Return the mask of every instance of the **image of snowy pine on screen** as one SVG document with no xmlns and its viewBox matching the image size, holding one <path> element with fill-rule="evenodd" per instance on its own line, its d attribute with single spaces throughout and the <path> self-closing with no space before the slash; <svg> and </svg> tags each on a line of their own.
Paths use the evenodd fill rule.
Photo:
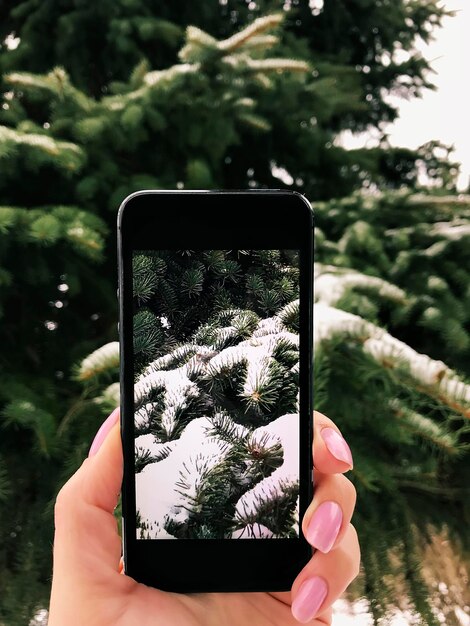
<svg viewBox="0 0 470 626">
<path fill-rule="evenodd" d="M 299 536 L 298 503 L 299 479 L 299 408 L 298 404 L 299 348 L 298 322 L 299 312 L 299 264 L 297 251 L 264 250 L 263 251 L 138 251 L 134 253 L 135 461 L 136 481 L 137 539 L 199 538 L 294 538 Z"/>
</svg>

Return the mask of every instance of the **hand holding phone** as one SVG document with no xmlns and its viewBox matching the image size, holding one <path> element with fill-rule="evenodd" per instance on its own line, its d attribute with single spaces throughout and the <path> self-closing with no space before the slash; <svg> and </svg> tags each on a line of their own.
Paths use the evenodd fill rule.
<svg viewBox="0 0 470 626">
<path fill-rule="evenodd" d="M 318 550 L 298 575 L 290 593 L 235 593 L 186 595 L 163 592 L 138 583 L 133 579 L 120 573 L 121 540 L 113 513 L 122 479 L 123 461 L 117 410 L 100 429 L 90 451 L 91 455 L 61 490 L 56 504 L 53 579 L 48 626 L 99 626 L 141 626 L 157 623 L 161 626 L 206 626 L 214 623 L 229 626 L 267 626 L 273 624 L 292 625 L 296 623 L 291 612 L 304 623 L 316 615 L 319 619 L 312 622 L 313 626 L 324 626 L 331 623 L 331 605 L 357 574 L 359 563 L 359 548 L 356 534 L 350 522 L 355 500 L 354 487 L 341 473 L 351 468 L 349 459 L 347 446 L 333 422 L 323 415 L 315 413 L 314 451 L 316 479 L 315 496 L 302 521 L 303 531 L 308 535 L 314 521 L 320 534 L 331 531 L 329 519 L 318 520 L 318 515 L 330 501 L 337 503 L 341 509 L 342 521 L 331 549 L 326 554 Z M 182 572 L 189 564 L 189 555 L 184 556 L 178 565 Z M 155 570 L 164 570 L 166 564 L 160 561 L 155 563 Z M 323 547 L 316 537 L 315 547 Z M 314 587 L 316 579 L 320 579 L 316 592 Z M 322 599 L 325 584 L 328 594 Z M 324 441 L 322 433 L 326 430 L 328 435 Z M 338 437 L 331 436 L 333 430 Z"/>
<path fill-rule="evenodd" d="M 149 199 L 139 209 L 133 205 L 132 227 L 121 230 L 121 334 L 124 412 L 121 416 L 123 452 L 117 410 L 101 427 L 90 450 L 90 457 L 62 489 L 57 500 L 53 582 L 48 626 L 67 624 L 140 625 L 157 621 L 161 626 L 223 624 L 230 626 L 288 624 L 320 617 L 317 626 L 331 623 L 331 605 L 357 574 L 360 559 L 357 537 L 350 523 L 355 501 L 354 486 L 340 474 L 353 467 L 349 448 L 334 424 L 324 415 L 314 413 L 315 498 L 311 502 L 311 388 L 310 379 L 311 285 L 309 279 L 312 227 L 300 197 L 271 191 L 264 198 L 251 194 L 173 194 L 166 212 L 155 214 L 155 200 L 162 200 L 160 193 Z M 174 472 L 155 474 L 148 482 L 153 491 L 142 490 L 137 501 L 136 477 L 172 455 L 185 436 L 196 446 L 181 446 L 184 470 L 196 450 L 195 464 L 212 462 L 209 498 L 199 512 L 193 502 L 184 516 L 180 513 L 181 501 L 163 496 L 165 482 L 175 485 Z M 288 506 L 261 509 L 267 524 L 245 518 L 252 513 L 243 495 L 277 483 L 276 476 L 295 480 L 297 472 L 299 504 L 293 499 L 292 482 L 278 500 Z M 262 384 L 262 357 L 257 354 L 264 341 L 269 347 L 270 383 L 290 365 L 287 381 L 298 381 L 297 389 L 272 388 L 266 402 Z M 123 485 L 126 574 L 122 574 L 121 543 L 113 513 L 124 473 Z M 266 593 L 201 593 L 194 595 L 167 593 L 162 588 L 245 590 L 267 589 Z M 201 287 L 212 287 L 212 308 L 202 311 L 200 271 L 211 266 L 215 275 Z M 158 290 L 167 294 L 167 304 L 178 303 L 154 324 L 155 306 L 149 306 Z M 173 271 L 176 300 L 165 282 L 162 261 Z M 272 288 L 281 267 L 290 279 L 279 284 L 279 294 Z M 244 299 L 251 307 L 227 307 L 227 293 L 239 306 Z M 208 441 L 191 431 L 209 417 L 202 430 Z M 217 374 L 209 385 L 207 371 L 214 362 Z M 147 440 L 153 457 L 160 452 L 160 461 L 144 453 Z M 163 527 L 151 524 L 154 515 L 162 517 Z M 136 513 L 138 501 L 150 523 Z M 181 398 L 196 412 L 184 413 Z M 229 515 L 218 515 L 223 508 L 225 493 Z M 162 344 L 169 348 L 163 355 L 154 353 Z M 256 291 L 260 276 L 268 288 Z M 227 217 L 239 215 L 240 223 L 227 222 Z M 193 210 L 181 211 L 176 199 Z M 180 489 L 184 495 L 191 472 Z M 174 377 L 178 385 L 161 384 Z M 220 447 L 220 433 L 229 445 Z M 155 590 L 139 580 L 161 587 Z M 202 207 L 208 201 L 210 216 Z M 297 209 L 306 216 L 298 221 Z M 183 307 L 178 295 L 187 298 Z M 301 306 L 289 307 L 298 299 Z"/>
</svg>

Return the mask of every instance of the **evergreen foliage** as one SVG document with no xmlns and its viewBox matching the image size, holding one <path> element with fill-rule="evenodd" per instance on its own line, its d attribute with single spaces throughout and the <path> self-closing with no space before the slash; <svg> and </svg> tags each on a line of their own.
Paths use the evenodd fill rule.
<svg viewBox="0 0 470 626">
<path fill-rule="evenodd" d="M 298 293 L 298 257 L 286 251 L 241 251 L 191 251 L 138 253 L 134 258 L 134 266 L 158 267 L 158 260 L 164 260 L 166 268 L 159 281 L 182 285 L 185 275 L 196 267 L 199 275 L 198 304 L 190 304 L 195 295 L 180 288 L 178 302 L 168 311 L 158 293 L 142 307 L 137 305 L 134 315 L 134 331 L 141 335 L 141 314 L 165 319 L 159 345 L 154 354 L 135 362 L 136 458 L 136 488 L 139 525 L 137 534 L 142 538 L 175 537 L 184 538 L 281 537 L 298 536 L 298 434 L 298 334 L 292 332 L 292 326 L 297 326 L 298 306 L 291 307 L 297 315 L 286 316 L 284 307 L 274 317 L 246 289 L 246 283 L 254 277 L 272 281 L 283 278 L 289 282 L 289 294 Z M 143 484 L 162 484 L 162 474 L 180 476 L 161 499 L 155 501 L 138 497 Z M 213 293 L 224 292 L 224 305 L 251 304 L 259 312 L 238 308 L 221 308 Z M 151 325 L 142 332 L 153 341 L 153 329 Z M 238 280 L 226 279 L 236 267 Z M 190 311 L 182 317 L 180 312 L 190 306 Z"/>
<path fill-rule="evenodd" d="M 316 204 L 315 328 L 316 342 L 315 371 L 320 384 L 315 407 L 334 417 L 354 450 L 355 467 L 351 475 L 359 494 L 355 522 L 361 539 L 365 592 L 371 598 L 370 608 L 377 623 L 395 607 L 414 608 L 425 624 L 438 624 L 436 613 L 440 611 L 447 623 L 454 623 L 453 609 L 465 584 L 457 578 L 446 580 L 443 570 L 430 589 L 423 581 L 423 550 L 437 529 L 441 530 L 467 564 L 469 552 L 468 535 L 461 522 L 469 517 L 469 437 L 470 399 L 468 275 L 470 197 L 466 197 L 407 193 L 359 194 L 345 199 Z M 454 590 L 452 599 L 441 594 L 439 582 Z"/>
<path fill-rule="evenodd" d="M 339 131 L 380 129 L 382 123 L 395 120 L 398 110 L 387 98 L 387 93 L 409 98 L 419 96 L 425 88 L 432 87 L 430 64 L 416 49 L 416 40 L 430 41 L 432 28 L 438 27 L 447 13 L 438 0 L 420 1 L 326 0 L 321 10 L 305 0 L 272 0 L 189 3 L 184 0 L 102 0 L 92 5 L 65 0 L 58 6 L 26 0 L 18 0 L 13 7 L 0 7 L 0 40 L 9 35 L 22 38 L 20 45 L 0 48 L 0 73 L 36 94 L 34 107 L 28 106 L 26 117 L 40 127 L 48 120 L 47 105 L 37 91 L 57 92 L 89 113 L 79 125 L 70 109 L 51 129 L 54 136 L 77 142 L 103 139 L 81 188 L 80 201 L 90 201 L 96 206 L 116 206 L 116 198 L 130 187 L 173 186 L 177 181 L 191 187 L 246 188 L 250 186 L 278 187 L 282 168 L 292 177 L 291 185 L 313 200 L 347 195 L 364 184 L 397 187 L 416 184 L 421 168 L 439 184 L 452 188 L 455 164 L 449 163 L 437 141 L 415 151 L 392 147 L 381 130 L 378 147 L 348 151 L 336 139 Z M 191 92 L 192 113 L 181 112 L 181 98 L 145 96 L 141 84 L 149 70 L 156 70 L 153 75 L 177 80 Z M 230 118 L 223 123 L 218 122 L 221 105 L 216 97 L 206 95 L 202 78 L 178 75 L 180 70 L 164 71 L 181 61 L 185 64 L 202 63 L 206 78 L 226 92 L 225 108 L 232 104 L 241 123 L 234 129 Z M 93 106 L 104 96 L 139 91 L 112 119 Z M 227 63 L 234 71 L 255 74 L 247 89 L 239 89 L 227 71 Z M 276 69 L 303 70 L 307 61 L 310 69 L 301 82 L 296 76 L 279 75 Z M 8 126 L 16 125 L 17 98 L 3 113 Z M 284 15 L 285 36 L 271 30 L 279 14 Z M 35 74 L 46 75 L 55 67 L 46 85 Z M 280 58 L 273 62 L 265 52 L 273 49 Z M 6 77 L 5 91 L 12 88 Z M 246 27 L 242 36 L 233 33 Z"/>
<path fill-rule="evenodd" d="M 426 40 L 445 14 L 437 2 L 325 1 L 323 10 L 311 9 L 308 2 L 260 0 L 254 9 L 240 0 L 198 3 L 133 0 L 49 3 L 20 0 L 0 5 L 0 288 L 0 412 L 0 622 L 24 626 L 38 608 L 47 607 L 50 579 L 53 499 L 59 487 L 82 461 L 101 419 L 118 403 L 114 231 L 116 209 L 126 194 L 141 188 L 279 187 L 279 176 L 317 202 L 317 321 L 321 320 L 315 362 L 316 406 L 338 422 L 353 448 L 359 501 L 355 522 L 361 534 L 365 577 L 355 591 L 366 596 L 377 623 L 393 606 L 408 604 L 432 624 L 429 604 L 442 609 L 449 624 L 461 579 L 444 580 L 450 590 L 445 600 L 437 587 L 422 585 L 420 561 L 435 526 L 446 529 L 468 565 L 468 437 L 469 323 L 468 236 L 469 198 L 453 194 L 456 168 L 438 142 L 429 142 L 417 152 L 389 147 L 384 136 L 377 148 L 345 151 L 336 139 L 341 130 L 361 131 L 395 118 L 396 110 L 385 100 L 388 93 L 414 97 L 429 83 L 428 62 L 413 52 L 417 37 Z M 296 333 L 291 278 L 253 273 L 246 282 L 250 310 L 237 299 L 239 260 L 212 250 L 212 257 L 181 257 L 181 290 L 165 281 L 165 259 L 142 257 L 134 286 L 137 305 L 142 308 L 140 348 L 144 358 L 161 359 L 163 337 L 172 351 L 171 370 L 194 356 L 191 343 L 172 345 L 161 313 L 149 339 L 146 334 L 152 302 L 159 301 L 166 312 L 178 303 L 193 312 L 198 345 L 222 351 L 251 336 L 260 318 L 276 316 Z M 201 303 L 201 272 L 220 286 L 217 310 L 206 316 Z M 231 446 L 240 435 L 221 415 L 210 426 Z M 435 194 L 416 189 L 420 171 L 426 172 Z M 293 358 L 290 347 L 279 343 L 277 360 Z M 398 42 L 410 58 L 397 61 Z M 350 194 L 360 187 L 370 187 L 372 194 Z M 152 462 L 143 450 L 140 465 Z"/>
</svg>

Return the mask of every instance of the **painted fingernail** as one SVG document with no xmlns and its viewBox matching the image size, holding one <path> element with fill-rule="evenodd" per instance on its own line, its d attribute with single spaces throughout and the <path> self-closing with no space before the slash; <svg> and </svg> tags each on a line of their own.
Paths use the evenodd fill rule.
<svg viewBox="0 0 470 626">
<path fill-rule="evenodd" d="M 91 446 L 89 452 L 88 456 L 90 457 L 96 454 L 112 428 L 118 420 L 119 416 L 119 408 L 116 408 L 103 423 L 96 434 Z"/>
<path fill-rule="evenodd" d="M 293 615 L 296 620 L 302 623 L 306 623 L 313 619 L 318 612 L 326 597 L 328 592 L 328 588 L 324 579 L 318 576 L 305 580 L 301 585 L 292 604 L 291 610 Z"/>
<path fill-rule="evenodd" d="M 342 436 L 334 429 L 328 427 L 321 430 L 321 435 L 330 453 L 337 459 L 353 467 L 353 460 L 350 448 Z"/>
<path fill-rule="evenodd" d="M 306 534 L 307 541 L 314 547 L 324 553 L 329 552 L 333 546 L 335 542 L 341 527 L 343 517 L 341 508 L 336 502 L 326 501 L 318 506 L 313 515 L 308 526 Z"/>
</svg>

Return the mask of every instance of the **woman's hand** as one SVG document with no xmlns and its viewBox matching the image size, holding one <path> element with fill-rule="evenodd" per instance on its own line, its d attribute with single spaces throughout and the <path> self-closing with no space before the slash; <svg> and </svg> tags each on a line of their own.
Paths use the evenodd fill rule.
<svg viewBox="0 0 470 626">
<path fill-rule="evenodd" d="M 356 532 L 350 522 L 355 503 L 355 488 L 342 474 L 353 466 L 349 448 L 336 426 L 325 416 L 315 411 L 314 463 L 315 467 L 315 496 L 303 519 L 302 528 L 307 539 L 317 550 L 294 582 L 291 592 L 273 593 L 217 593 L 188 595 L 164 592 L 145 586 L 120 573 L 121 542 L 113 513 L 121 486 L 123 461 L 118 421 L 119 413 L 117 409 L 101 427 L 92 445 L 89 456 L 58 494 L 55 511 L 54 569 L 48 626 L 196 626 L 201 625 L 234 626 L 293 625 L 299 622 L 322 626 L 331 624 L 331 605 L 358 574 L 360 553 Z M 163 562 L 155 567 L 166 567 Z"/>
</svg>

